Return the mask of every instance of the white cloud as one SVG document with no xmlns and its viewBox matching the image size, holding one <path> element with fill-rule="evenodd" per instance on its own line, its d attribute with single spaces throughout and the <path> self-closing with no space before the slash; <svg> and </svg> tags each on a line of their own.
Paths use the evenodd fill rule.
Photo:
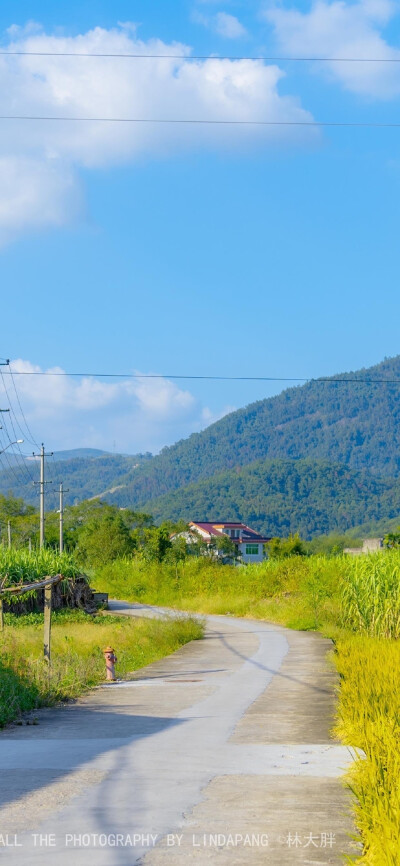
<svg viewBox="0 0 400 866">
<path fill-rule="evenodd" d="M 259 61 L 230 61 L 213 58 L 205 61 L 183 62 L 191 48 L 179 43 L 167 44 L 155 38 L 145 42 L 138 39 L 133 25 L 124 24 L 110 31 L 99 27 L 75 37 L 48 36 L 32 24 L 25 31 L 13 26 L 8 33 L 9 51 L 178 55 L 178 59 L 130 59 L 92 57 L 0 56 L 1 114 L 12 115 L 86 117 L 88 122 L 37 121 L 1 120 L 0 155 L 0 243 L 8 240 L 19 231 L 50 225 L 58 226 L 74 218 L 82 203 L 79 176 L 79 168 L 104 168 L 133 161 L 143 155 L 164 156 L 188 149 L 221 148 L 225 150 L 286 140 L 293 142 L 316 135 L 312 130 L 297 131 L 273 127 L 188 126 L 176 124 L 118 123 L 99 123 L 89 120 L 97 117 L 234 120 L 301 121 L 313 119 L 294 97 L 279 95 L 278 88 L 283 72 L 275 65 L 265 65 Z"/>
<path fill-rule="evenodd" d="M 351 4 L 339 0 L 329 3 L 324 0 L 317 0 L 308 12 L 301 12 L 296 8 L 287 9 L 277 6 L 265 9 L 264 16 L 274 27 L 277 41 L 281 50 L 290 56 L 395 59 L 400 60 L 400 51 L 390 46 L 380 32 L 398 11 L 398 5 L 388 0 L 361 0 Z M 400 94 L 400 69 L 397 63 L 341 63 L 317 64 L 316 69 L 341 83 L 348 90 L 371 98 L 390 99 Z"/>
<path fill-rule="evenodd" d="M 247 34 L 245 27 L 241 23 L 238 18 L 230 14 L 223 12 L 218 12 L 213 19 L 215 29 L 218 34 L 228 39 L 232 39 L 241 38 Z"/>
<path fill-rule="evenodd" d="M 25 415 L 37 441 L 46 440 L 46 446 L 56 450 L 77 447 L 94 447 L 112 450 L 114 440 L 118 450 L 133 453 L 140 451 L 157 451 L 162 447 L 205 427 L 231 409 L 227 407 L 219 413 L 212 413 L 208 407 L 203 407 L 190 391 L 180 388 L 172 381 L 162 378 L 115 380 L 106 381 L 88 377 L 17 375 L 15 379 Z M 41 368 L 26 360 L 18 359 L 11 362 L 12 369 L 21 373 L 42 372 Z M 15 399 L 13 408 L 23 428 L 19 407 Z M 0 381 L 0 396 L 6 406 L 8 401 Z M 64 373 L 61 367 L 55 367 L 45 371 L 49 373 Z M 13 390 L 8 388 L 9 397 L 13 401 Z"/>
<path fill-rule="evenodd" d="M 13 239 L 16 233 L 25 229 L 39 229 L 48 225 L 60 226 L 73 219 L 82 210 L 82 199 L 79 181 L 69 165 L 56 159 L 41 159 L 22 155 L 0 155 L 0 241 L 6 242 Z"/>
<path fill-rule="evenodd" d="M 216 33 L 226 39 L 234 39 L 241 38 L 247 35 L 247 31 L 238 18 L 230 14 L 223 12 L 219 12 L 212 15 L 205 15 L 197 10 L 192 13 L 192 19 L 197 23 Z"/>
</svg>

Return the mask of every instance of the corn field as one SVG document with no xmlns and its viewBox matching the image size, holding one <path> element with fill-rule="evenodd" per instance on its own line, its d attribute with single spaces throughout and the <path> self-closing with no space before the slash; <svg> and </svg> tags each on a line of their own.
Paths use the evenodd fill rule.
<svg viewBox="0 0 400 866">
<path fill-rule="evenodd" d="M 55 609 L 62 607 L 80 607 L 88 610 L 93 606 L 92 595 L 86 576 L 80 573 L 72 555 L 66 553 L 60 554 L 54 551 L 45 549 L 31 552 L 24 550 L 8 549 L 0 546 L 0 589 L 35 582 L 46 576 L 62 574 L 65 578 L 53 588 L 53 605 Z M 32 589 L 22 594 L 4 595 L 4 609 L 20 613 L 28 613 L 35 610 L 43 610 L 44 589 Z"/>
<path fill-rule="evenodd" d="M 36 581 L 47 575 L 53 575 L 61 573 L 67 577 L 74 577 L 79 571 L 72 556 L 66 553 L 61 555 L 54 551 L 44 549 L 39 551 L 30 552 L 23 550 L 8 549 L 0 546 L 0 583 L 6 578 L 5 586 Z"/>
</svg>

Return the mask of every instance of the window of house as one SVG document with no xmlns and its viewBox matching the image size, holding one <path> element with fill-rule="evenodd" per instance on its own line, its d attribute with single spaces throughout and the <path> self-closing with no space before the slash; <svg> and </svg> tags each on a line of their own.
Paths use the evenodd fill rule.
<svg viewBox="0 0 400 866">
<path fill-rule="evenodd" d="M 257 555 L 259 552 L 259 545 L 257 544 L 246 544 L 246 555 Z"/>
</svg>

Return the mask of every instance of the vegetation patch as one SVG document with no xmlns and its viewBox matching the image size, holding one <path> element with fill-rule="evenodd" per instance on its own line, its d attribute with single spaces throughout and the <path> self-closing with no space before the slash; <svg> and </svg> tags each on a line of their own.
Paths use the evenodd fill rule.
<svg viewBox="0 0 400 866">
<path fill-rule="evenodd" d="M 102 682 L 105 677 L 104 657 L 102 651 L 107 644 L 115 647 L 118 659 L 117 674 L 123 676 L 173 652 L 188 641 L 201 638 L 203 633 L 203 626 L 197 620 L 186 617 L 170 620 L 149 620 L 99 615 L 92 617 L 80 611 L 61 611 L 53 614 L 52 637 L 52 663 L 50 671 L 43 657 L 43 614 L 32 613 L 25 616 L 5 615 L 5 628 L 0 637 L 1 652 L 0 659 L 0 727 L 20 717 L 22 713 L 78 696 L 87 689 Z"/>
</svg>

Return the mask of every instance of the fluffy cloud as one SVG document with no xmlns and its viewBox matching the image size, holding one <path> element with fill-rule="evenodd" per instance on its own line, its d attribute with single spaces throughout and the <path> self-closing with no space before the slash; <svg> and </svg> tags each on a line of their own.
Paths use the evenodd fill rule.
<svg viewBox="0 0 400 866">
<path fill-rule="evenodd" d="M 312 129 L 297 133 L 292 129 L 268 127 L 188 126 L 178 124 L 116 123 L 90 122 L 95 117 L 238 120 L 301 121 L 313 119 L 294 97 L 279 95 L 278 86 L 283 73 L 276 65 L 266 65 L 258 61 L 232 61 L 212 59 L 187 63 L 183 60 L 190 52 L 188 46 L 178 43 L 168 44 L 156 39 L 145 42 L 138 39 L 133 25 L 122 25 L 112 30 L 97 28 L 76 37 L 48 36 L 35 26 L 23 31 L 14 26 L 9 32 L 8 51 L 83 53 L 176 55 L 178 59 L 133 59 L 94 57 L 0 56 L 0 86 L 2 94 L 2 115 L 57 116 L 89 118 L 82 122 L 1 120 L 0 148 L 0 242 L 5 242 L 19 231 L 49 225 L 59 225 L 74 218 L 82 203 L 79 168 L 106 168 L 115 164 L 128 163 L 143 155 L 163 156 L 187 149 L 202 148 L 232 148 L 278 141 L 313 135 Z M 234 32 L 236 18 L 220 12 L 219 23 Z"/>
<path fill-rule="evenodd" d="M 247 31 L 236 16 L 223 12 L 219 12 L 211 16 L 207 16 L 196 12 L 194 15 L 194 20 L 214 31 L 224 38 L 229 39 L 237 39 L 247 35 Z"/>
<path fill-rule="evenodd" d="M 398 11 L 398 6 L 389 0 L 363 0 L 351 4 L 339 0 L 329 3 L 324 0 L 317 0 L 308 12 L 274 6 L 264 11 L 264 18 L 273 25 L 280 49 L 290 56 L 327 57 L 394 59 L 400 60 L 400 51 L 390 46 L 382 36 L 381 31 Z M 358 94 L 379 99 L 390 99 L 400 94 L 400 69 L 397 63 L 341 63 L 317 64 L 316 69 L 341 83 L 346 89 Z"/>
<path fill-rule="evenodd" d="M 180 388 L 173 382 L 164 378 L 116 380 L 104 381 L 92 377 L 76 378 L 65 376 L 48 376 L 18 375 L 15 379 L 25 415 L 37 441 L 45 439 L 47 446 L 56 449 L 81 447 L 95 447 L 111 450 L 115 441 L 117 450 L 133 453 L 141 451 L 157 451 L 162 447 L 205 427 L 229 411 L 231 407 L 227 407 L 218 414 L 213 414 L 208 407 L 203 407 L 190 391 Z M 22 373 L 41 372 L 41 367 L 19 358 L 11 363 L 12 370 Z M 7 396 L 0 380 L 0 396 L 3 405 L 7 405 Z M 23 428 L 19 407 L 15 399 L 13 408 Z M 54 367 L 45 372 L 52 373 L 63 373 L 62 368 Z M 8 387 L 8 396 L 13 400 L 13 389 Z"/>
</svg>

